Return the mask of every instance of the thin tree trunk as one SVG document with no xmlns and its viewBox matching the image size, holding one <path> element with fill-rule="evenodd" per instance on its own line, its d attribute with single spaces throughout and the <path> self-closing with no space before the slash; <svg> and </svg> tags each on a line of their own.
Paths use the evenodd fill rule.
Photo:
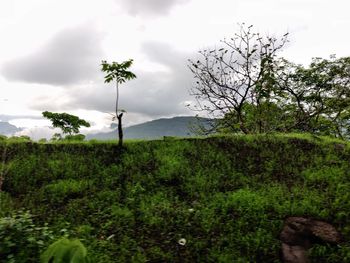
<svg viewBox="0 0 350 263">
<path fill-rule="evenodd" d="M 258 116 L 259 116 L 258 119 L 258 133 L 261 134 L 262 132 L 262 116 L 261 105 L 259 96 L 260 96 L 259 94 L 257 100 Z"/>
<path fill-rule="evenodd" d="M 118 124 L 118 135 L 119 139 L 118 144 L 121 148 L 123 144 L 123 136 L 122 123 L 122 119 L 123 113 L 122 113 L 118 115 L 117 114 Z"/>
<path fill-rule="evenodd" d="M 123 113 L 118 114 L 118 108 L 119 96 L 119 92 L 118 81 L 116 81 L 116 95 L 117 93 L 116 100 L 116 115 L 118 122 L 118 144 L 121 148 L 123 144 L 123 136 L 122 123 L 122 119 Z"/>
<path fill-rule="evenodd" d="M 240 130 L 245 134 L 248 134 L 249 132 L 245 126 L 243 118 L 241 114 L 241 110 L 240 109 L 237 113 L 237 120 L 240 126 Z"/>
<path fill-rule="evenodd" d="M 118 81 L 116 81 L 116 107 L 115 112 L 116 110 L 116 116 L 118 116 L 118 109 L 119 95 Z"/>
</svg>

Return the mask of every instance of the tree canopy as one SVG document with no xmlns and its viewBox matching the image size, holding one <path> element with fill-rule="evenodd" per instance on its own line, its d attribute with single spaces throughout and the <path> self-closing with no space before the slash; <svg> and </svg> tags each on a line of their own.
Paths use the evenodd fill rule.
<svg viewBox="0 0 350 263">
<path fill-rule="evenodd" d="M 107 61 L 103 60 L 101 64 L 102 68 L 102 72 L 106 72 L 106 74 L 104 78 L 105 79 L 105 83 L 109 83 L 113 81 L 115 81 L 119 84 L 121 84 L 129 80 L 136 78 L 135 74 L 127 70 L 127 69 L 131 67 L 133 63 L 133 59 L 130 59 L 119 64 L 118 62 L 107 63 Z"/>
<path fill-rule="evenodd" d="M 86 127 L 90 127 L 90 123 L 74 115 L 73 115 L 66 113 L 55 113 L 47 111 L 45 111 L 41 113 L 43 116 L 51 121 L 54 128 L 60 128 L 64 134 L 68 134 L 70 135 L 73 133 L 78 134 L 79 132 L 79 128 L 82 126 Z"/>
<path fill-rule="evenodd" d="M 278 53 L 288 41 L 286 34 L 278 38 L 267 36 L 262 36 L 257 32 L 253 32 L 253 26 L 246 27 L 243 23 L 240 28 L 240 32 L 229 40 L 223 40 L 219 48 L 201 50 L 199 59 L 189 61 L 189 67 L 194 76 L 195 82 L 191 92 L 199 102 L 194 106 L 195 110 L 206 112 L 209 115 L 219 120 L 215 122 L 216 130 L 227 132 L 257 133 L 276 132 L 308 132 L 319 134 L 331 135 L 342 138 L 350 138 L 350 57 L 337 58 L 333 55 L 328 59 L 314 58 L 309 66 L 298 65 L 278 56 Z"/>
</svg>

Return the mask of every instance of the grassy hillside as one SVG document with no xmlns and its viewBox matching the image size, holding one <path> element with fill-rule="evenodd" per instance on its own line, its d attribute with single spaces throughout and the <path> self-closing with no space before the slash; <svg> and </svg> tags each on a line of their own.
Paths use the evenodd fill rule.
<svg viewBox="0 0 350 263">
<path fill-rule="evenodd" d="M 81 239 L 87 248 L 93 262 L 280 262 L 280 242 L 278 238 L 285 218 L 289 216 L 306 216 L 331 222 L 344 236 L 344 243 L 337 246 L 317 245 L 310 251 L 312 262 L 350 262 L 350 148 L 347 143 L 335 140 L 297 135 L 283 136 L 244 136 L 199 138 L 158 141 L 149 141 L 128 143 L 122 151 L 112 142 L 39 144 L 28 142 L 0 144 L 0 151 L 2 158 L 3 191 L 0 196 L 0 216 L 6 216 L 21 208 L 31 212 L 35 225 L 42 226 L 46 223 L 56 238 L 62 234 Z M 14 262 L 37 262 L 24 260 Z"/>
</svg>

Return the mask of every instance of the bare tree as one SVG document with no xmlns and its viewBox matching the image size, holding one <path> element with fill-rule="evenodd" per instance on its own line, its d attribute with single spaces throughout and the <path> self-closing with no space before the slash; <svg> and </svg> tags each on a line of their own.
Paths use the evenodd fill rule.
<svg viewBox="0 0 350 263">
<path fill-rule="evenodd" d="M 231 116 L 235 119 L 234 122 L 239 127 L 231 127 L 237 129 L 244 133 L 248 133 L 252 132 L 246 124 L 244 108 L 247 103 L 255 105 L 259 109 L 263 109 L 260 106 L 270 100 L 271 94 L 278 91 L 274 89 L 274 77 L 275 61 L 277 54 L 284 46 L 287 42 L 288 32 L 279 38 L 267 35 L 263 36 L 258 33 L 253 31 L 253 26 L 247 26 L 241 23 L 239 32 L 235 34 L 233 38 L 222 40 L 219 48 L 210 49 L 206 49 L 199 51 L 200 58 L 197 61 L 189 60 L 189 67 L 194 76 L 195 83 L 190 92 L 196 99 L 198 103 L 191 108 L 200 111 L 204 111 L 210 116 L 216 118 L 222 118 L 225 116 Z M 257 118 L 260 132 L 263 126 L 262 119 Z"/>
</svg>

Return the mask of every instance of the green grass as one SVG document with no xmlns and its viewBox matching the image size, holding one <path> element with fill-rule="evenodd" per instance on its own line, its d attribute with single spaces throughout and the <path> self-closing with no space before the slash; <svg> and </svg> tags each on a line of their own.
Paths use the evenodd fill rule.
<svg viewBox="0 0 350 263">
<path fill-rule="evenodd" d="M 331 222 L 344 236 L 345 242 L 339 246 L 321 245 L 315 246 L 311 251 L 311 262 L 346 262 L 350 257 L 349 237 L 350 233 L 350 148 L 347 142 L 324 137 L 301 134 L 276 134 L 272 135 L 245 136 L 241 135 L 143 141 L 127 141 L 123 150 L 119 149 L 114 141 L 102 142 L 98 141 L 41 143 L 23 142 L 0 143 L 0 151 L 6 150 L 5 166 L 7 170 L 0 199 L 1 216 L 8 215 L 20 208 L 28 209 L 35 215 L 36 225 L 47 223 L 57 237 L 62 231 L 74 238 L 80 238 L 95 262 L 279 262 L 280 241 L 278 237 L 286 216 L 306 216 Z M 187 240 L 185 245 L 178 244 L 181 239 Z"/>
</svg>

